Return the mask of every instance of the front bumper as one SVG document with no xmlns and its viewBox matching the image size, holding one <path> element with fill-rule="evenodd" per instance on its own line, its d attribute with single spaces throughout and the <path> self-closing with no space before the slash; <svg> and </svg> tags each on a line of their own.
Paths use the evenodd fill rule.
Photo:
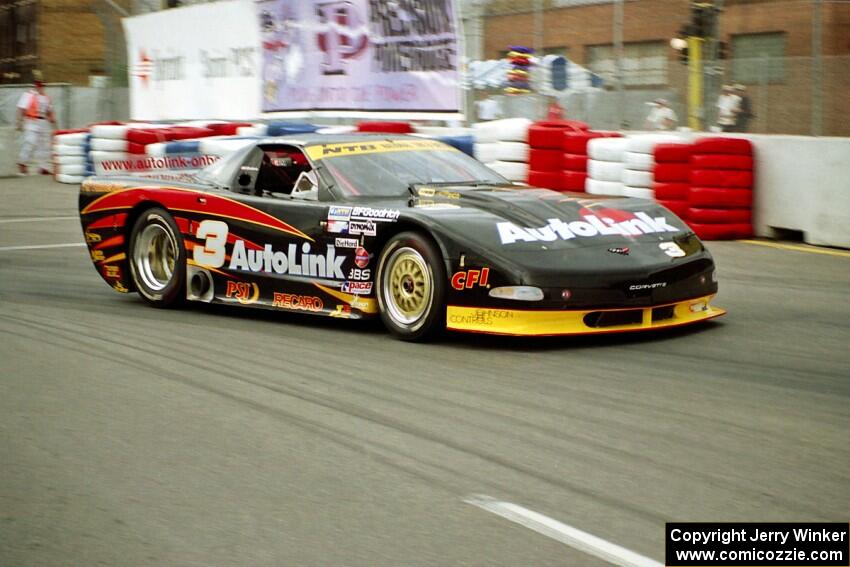
<svg viewBox="0 0 850 567">
<path fill-rule="evenodd" d="M 665 304 L 636 308 L 576 310 L 532 310 L 458 306 L 448 305 L 447 310 L 447 329 L 452 330 L 514 336 L 544 336 L 611 333 L 659 329 L 692 324 L 723 315 L 726 311 L 709 305 L 714 295 L 706 296 Z"/>
</svg>

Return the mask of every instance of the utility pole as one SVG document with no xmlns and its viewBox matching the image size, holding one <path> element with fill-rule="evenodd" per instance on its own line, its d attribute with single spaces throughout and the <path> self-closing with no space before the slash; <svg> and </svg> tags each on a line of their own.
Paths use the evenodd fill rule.
<svg viewBox="0 0 850 567">
<path fill-rule="evenodd" d="M 811 95 L 812 99 L 811 132 L 813 136 L 820 136 L 822 133 L 822 114 L 823 80 L 822 57 L 822 0 L 814 0 L 812 18 L 812 79 L 811 83 L 812 89 Z"/>
<path fill-rule="evenodd" d="M 617 107 L 617 122 L 620 128 L 626 128 L 624 116 L 624 111 L 625 101 L 623 59 L 624 55 L 623 38 L 624 16 L 624 0 L 615 0 L 613 7 L 613 42 L 616 71 Z"/>
<path fill-rule="evenodd" d="M 688 127 L 694 130 L 702 130 L 703 101 L 703 72 L 702 51 L 704 38 L 692 35 L 687 37 L 688 50 Z"/>
</svg>

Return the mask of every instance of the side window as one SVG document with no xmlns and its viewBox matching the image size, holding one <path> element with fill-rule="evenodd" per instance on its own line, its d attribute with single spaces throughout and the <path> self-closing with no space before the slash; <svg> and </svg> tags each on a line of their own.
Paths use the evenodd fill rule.
<svg viewBox="0 0 850 567">
<path fill-rule="evenodd" d="M 247 156 L 237 170 L 233 179 L 231 188 L 234 192 L 253 195 L 257 194 L 257 182 L 262 161 L 265 153 L 259 148 L 254 148 Z"/>
<path fill-rule="evenodd" d="M 257 176 L 255 188 L 257 194 L 266 193 L 292 195 L 297 181 L 303 173 L 311 172 L 312 168 L 303 152 L 297 148 L 290 146 L 273 146 L 262 148 L 262 157 Z"/>
</svg>

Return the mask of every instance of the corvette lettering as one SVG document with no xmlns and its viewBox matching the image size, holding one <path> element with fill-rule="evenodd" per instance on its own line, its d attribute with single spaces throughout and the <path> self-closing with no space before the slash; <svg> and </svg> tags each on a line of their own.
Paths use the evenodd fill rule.
<svg viewBox="0 0 850 567">
<path fill-rule="evenodd" d="M 237 239 L 234 244 L 228 269 L 283 275 L 284 274 L 337 279 L 346 279 L 341 267 L 347 257 L 336 255 L 335 246 L 329 245 L 326 254 L 311 253 L 310 243 L 302 243 L 300 253 L 296 244 L 289 244 L 287 252 L 276 251 L 267 243 L 262 250 L 246 249 L 244 240 Z"/>
<path fill-rule="evenodd" d="M 457 290 L 470 289 L 476 285 L 480 287 L 488 287 L 489 268 L 484 267 L 480 270 L 475 269 L 457 272 L 451 277 L 451 284 L 453 288 Z"/>
<path fill-rule="evenodd" d="M 681 231 L 677 227 L 670 225 L 664 217 L 651 217 L 644 212 L 637 212 L 634 219 L 617 222 L 607 217 L 600 218 L 595 215 L 584 215 L 581 220 L 567 222 L 554 218 L 549 220 L 547 225 L 535 228 L 526 228 L 518 226 L 511 222 L 499 222 L 497 227 L 502 244 L 512 244 L 518 241 L 530 242 L 563 240 L 567 240 L 577 237 L 592 237 L 604 235 L 638 236 L 636 235 Z"/>
<path fill-rule="evenodd" d="M 638 284 L 629 286 L 629 291 L 634 291 L 648 289 L 664 288 L 668 284 L 665 282 L 655 282 L 657 283 L 645 284 Z"/>
</svg>

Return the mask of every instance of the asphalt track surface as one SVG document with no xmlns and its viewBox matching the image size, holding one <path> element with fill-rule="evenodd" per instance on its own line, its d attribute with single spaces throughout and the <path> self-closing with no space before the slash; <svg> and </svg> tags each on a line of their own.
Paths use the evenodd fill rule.
<svg viewBox="0 0 850 567">
<path fill-rule="evenodd" d="M 850 256 L 772 248 L 737 242 L 709 244 L 718 262 L 722 288 L 717 302 L 729 315 L 691 330 L 640 335 L 536 341 L 453 334 L 438 344 L 405 344 L 392 339 L 377 325 L 256 311 L 200 307 L 177 311 L 150 309 L 135 295 L 117 295 L 97 276 L 83 247 L 16 249 L 8 247 L 81 243 L 82 234 L 75 216 L 76 188 L 33 177 L 0 182 L 0 566 L 103 565 L 607 565 L 603 561 L 465 502 L 476 493 L 511 502 L 661 562 L 665 521 L 847 521 L 850 504 Z"/>
</svg>

